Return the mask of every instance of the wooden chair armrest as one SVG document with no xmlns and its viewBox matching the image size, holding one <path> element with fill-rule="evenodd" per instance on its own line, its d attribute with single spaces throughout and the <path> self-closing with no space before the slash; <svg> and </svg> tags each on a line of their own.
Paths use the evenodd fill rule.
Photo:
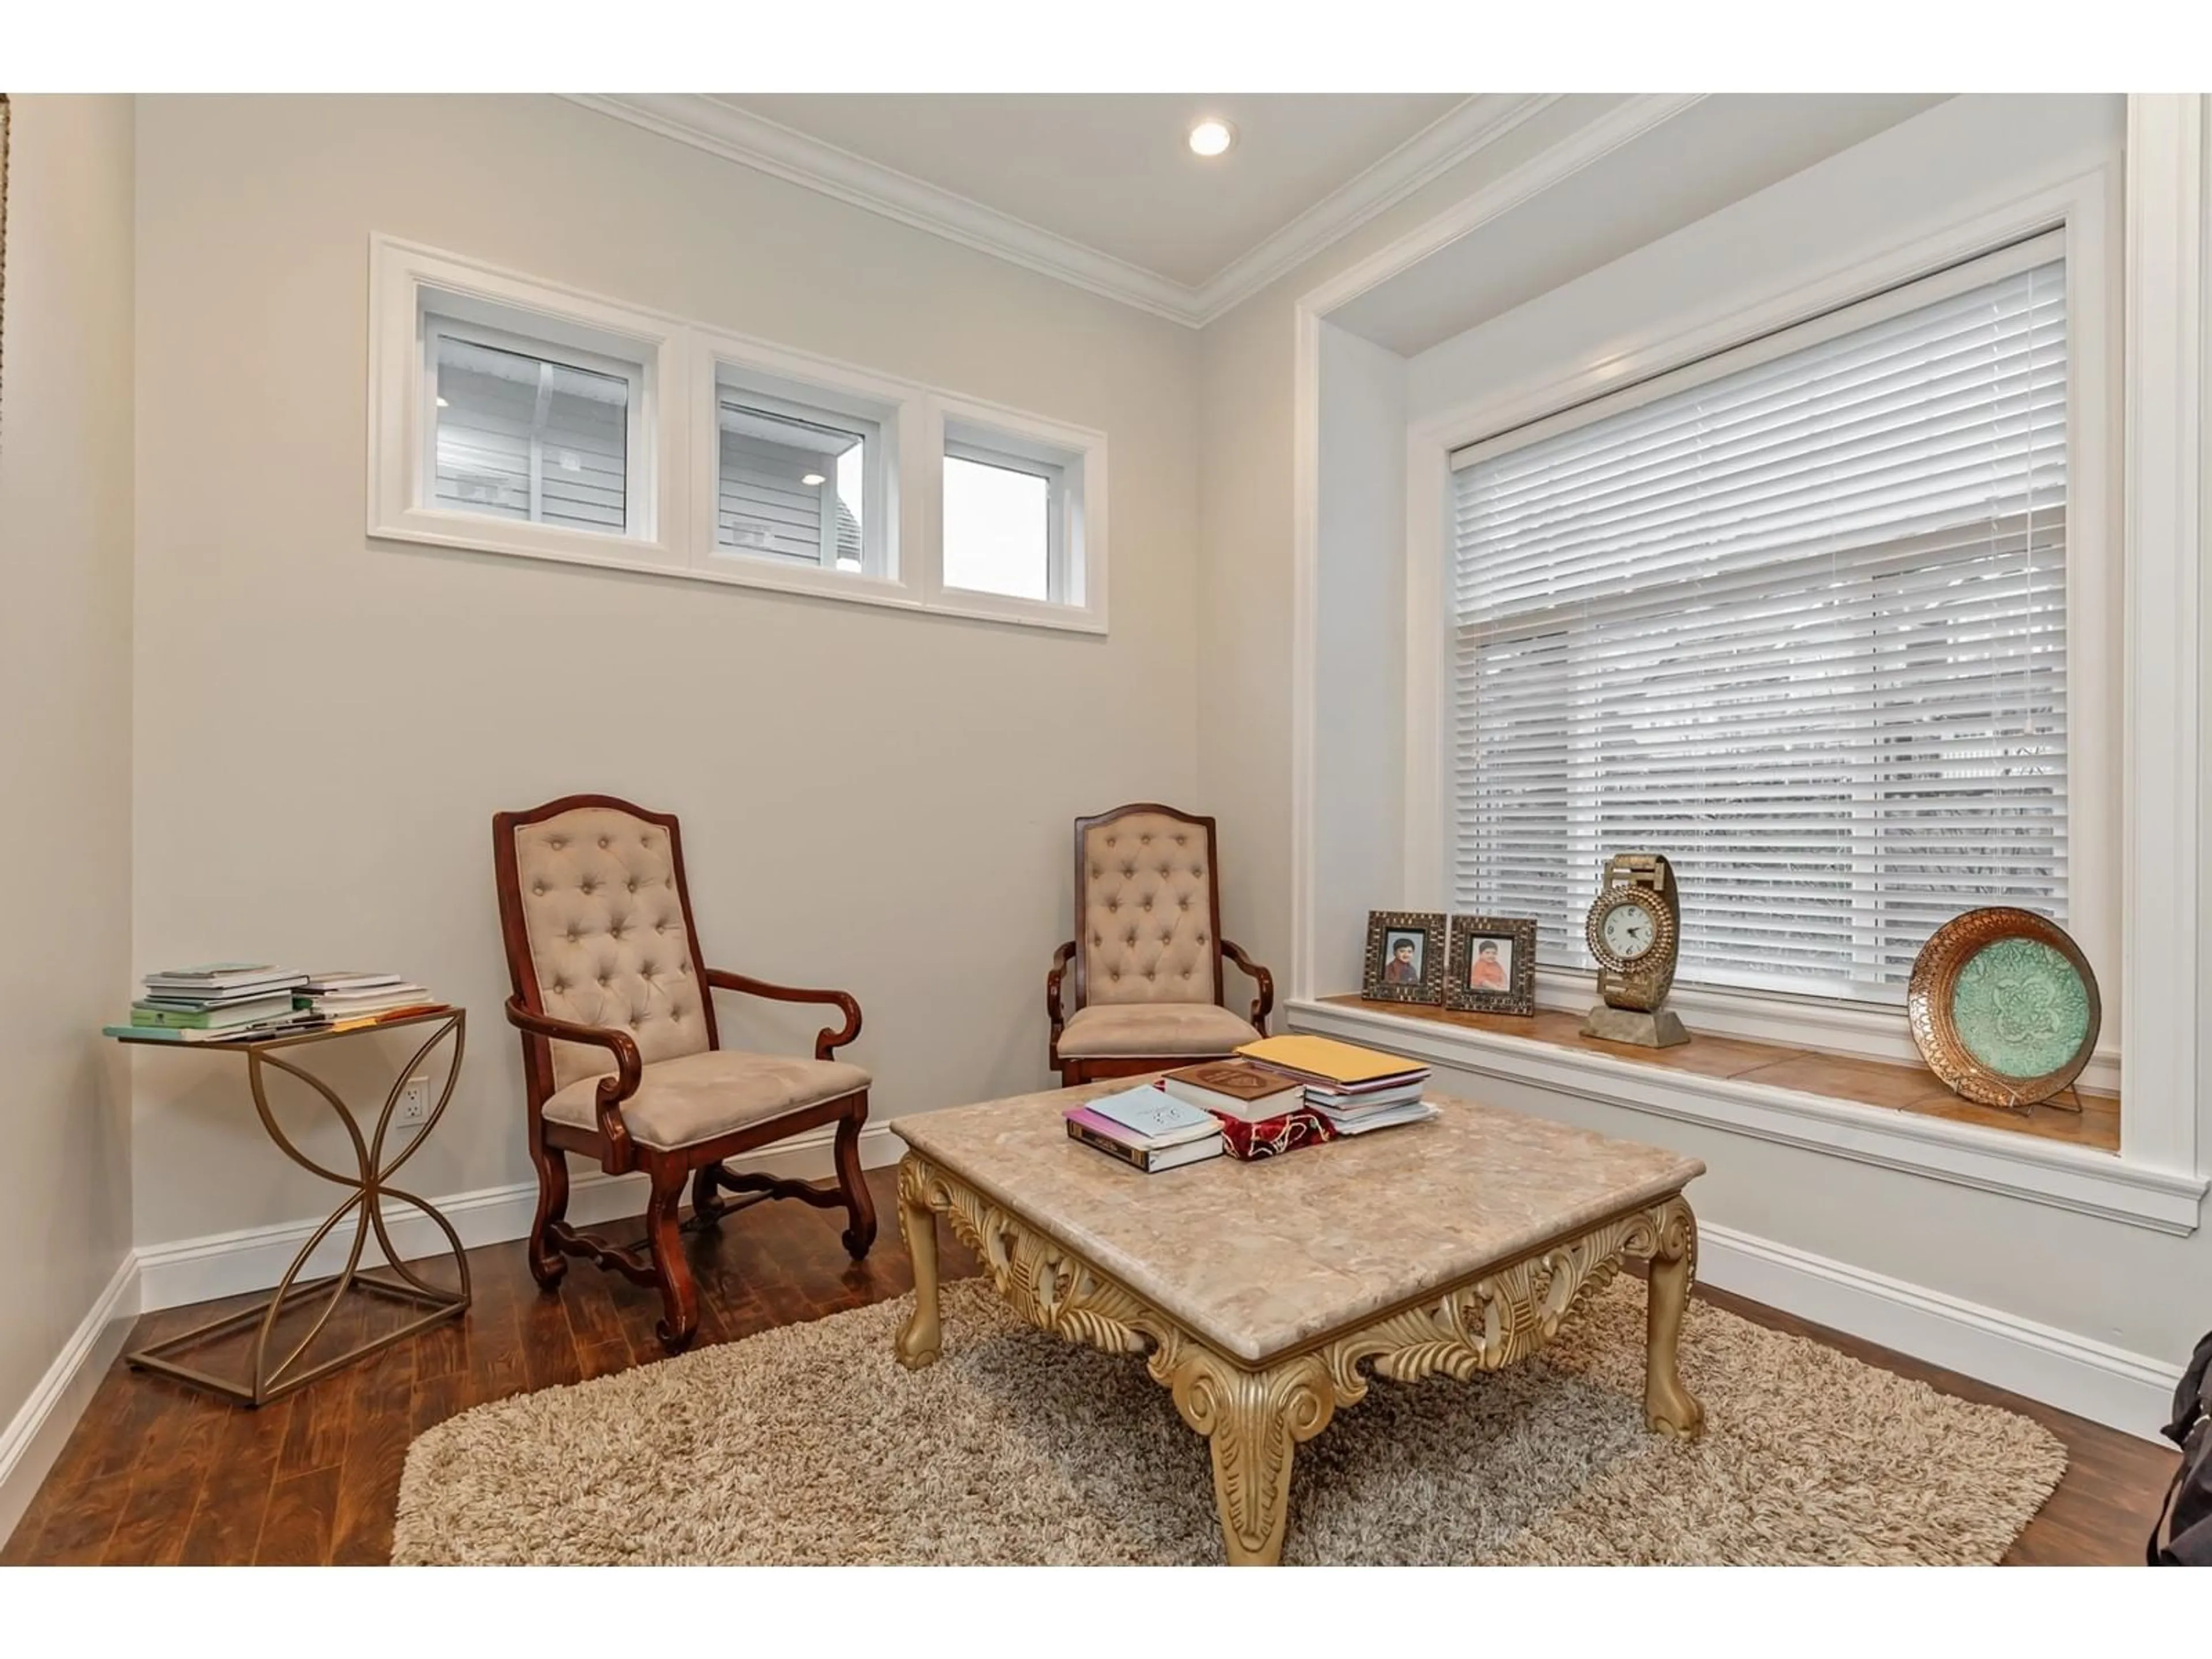
<svg viewBox="0 0 2212 1659">
<path fill-rule="evenodd" d="M 617 1071 L 599 1079 L 595 1097 L 595 1112 L 600 1133 L 609 1144 L 609 1154 L 603 1164 L 610 1173 L 621 1173 L 635 1166 L 634 1152 L 619 1104 L 635 1092 L 641 1079 L 641 1060 L 633 1036 L 621 1029 L 596 1027 L 555 1018 L 529 1009 L 517 996 L 506 1001 L 507 1018 L 519 1030 L 544 1038 L 578 1042 L 608 1048 L 615 1058 Z"/>
<path fill-rule="evenodd" d="M 1253 962 L 1242 948 L 1224 939 L 1220 941 L 1222 953 L 1254 981 L 1258 993 L 1253 1004 L 1250 1022 L 1264 1037 L 1267 1034 L 1267 1018 L 1273 1006 L 1273 980 L 1268 969 Z"/>
<path fill-rule="evenodd" d="M 854 1042 L 862 1027 L 862 1013 L 856 999 L 843 991 L 787 987 L 727 970 L 706 969 L 703 976 L 710 987 L 781 1001 L 830 1005 L 839 1008 L 845 1018 L 842 1027 L 825 1028 L 817 1035 L 815 1059 L 830 1060 L 836 1049 Z"/>
<path fill-rule="evenodd" d="M 1075 940 L 1068 940 L 1056 949 L 1046 980 L 1046 998 L 1052 1042 L 1056 1043 L 1065 1024 L 1065 1018 L 1061 1000 L 1061 990 L 1064 975 L 1072 961 L 1077 947 Z"/>
</svg>

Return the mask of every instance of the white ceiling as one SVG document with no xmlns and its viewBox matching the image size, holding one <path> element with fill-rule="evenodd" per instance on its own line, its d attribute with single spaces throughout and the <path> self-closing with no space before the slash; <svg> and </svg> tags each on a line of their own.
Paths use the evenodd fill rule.
<svg viewBox="0 0 2212 1659">
<path fill-rule="evenodd" d="M 1492 218 L 1329 314 L 1330 322 L 1407 356 L 1499 315 L 1919 113 L 1946 94 L 1721 94 L 1698 100 L 1495 218 Z"/>
<path fill-rule="evenodd" d="M 714 94 L 713 99 L 1191 289 L 1199 288 L 1464 102 L 1461 94 L 1121 94 L 883 95 Z M 1205 114 L 1224 117 L 1238 128 L 1238 143 L 1226 155 L 1206 161 L 1191 154 L 1184 140 L 1190 123 Z"/>
</svg>

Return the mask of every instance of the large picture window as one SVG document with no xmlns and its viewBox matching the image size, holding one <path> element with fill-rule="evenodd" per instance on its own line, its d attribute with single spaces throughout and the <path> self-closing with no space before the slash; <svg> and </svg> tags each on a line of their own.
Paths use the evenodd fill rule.
<svg viewBox="0 0 2212 1659">
<path fill-rule="evenodd" d="M 1920 945 L 1942 921 L 1977 903 L 2013 903 L 2064 921 L 2068 905 L 2068 313 L 2062 238 L 2055 232 L 1454 455 L 1449 765 L 1455 906 L 1463 911 L 1539 917 L 1539 958 L 1555 967 L 1587 967 L 1579 925 L 1604 856 L 1615 849 L 1660 849 L 1676 865 L 1684 901 L 1683 979 L 1719 986 L 1896 1001 Z"/>
</svg>

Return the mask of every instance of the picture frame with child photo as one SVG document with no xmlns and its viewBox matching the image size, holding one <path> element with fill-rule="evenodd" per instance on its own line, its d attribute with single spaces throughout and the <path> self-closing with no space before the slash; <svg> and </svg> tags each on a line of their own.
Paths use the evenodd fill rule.
<svg viewBox="0 0 2212 1659">
<path fill-rule="evenodd" d="M 1446 918 L 1440 913 L 1372 911 L 1369 917 L 1362 994 L 1364 1000 L 1434 1005 L 1441 1004 L 1447 936 Z"/>
<path fill-rule="evenodd" d="M 1451 918 L 1449 957 L 1443 985 L 1443 1006 L 1458 1011 L 1529 1016 L 1534 1015 L 1535 919 L 1456 915 Z"/>
</svg>

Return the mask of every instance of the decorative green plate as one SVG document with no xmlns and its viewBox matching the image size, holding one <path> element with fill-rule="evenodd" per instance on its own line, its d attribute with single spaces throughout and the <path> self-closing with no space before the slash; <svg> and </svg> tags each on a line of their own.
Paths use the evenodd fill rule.
<svg viewBox="0 0 2212 1659">
<path fill-rule="evenodd" d="M 2069 1087 L 2089 1060 L 2099 1032 L 2102 1011 L 2094 976 L 2075 943 L 2057 925 L 2029 911 L 2002 907 L 1972 910 L 1948 922 L 1931 937 L 1917 958 L 1908 989 L 1908 1014 L 1916 1043 L 1930 1069 L 1954 1092 L 1981 1103 L 2020 1108 L 2048 1099 Z"/>
</svg>

